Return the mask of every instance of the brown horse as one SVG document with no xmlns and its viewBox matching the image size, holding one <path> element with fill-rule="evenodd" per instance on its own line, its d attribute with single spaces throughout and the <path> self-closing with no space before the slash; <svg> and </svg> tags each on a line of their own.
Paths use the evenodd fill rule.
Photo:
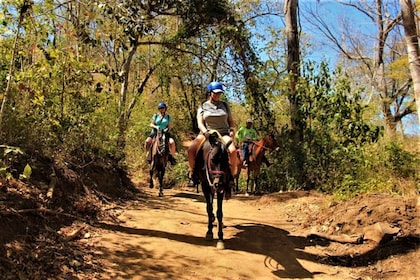
<svg viewBox="0 0 420 280">
<path fill-rule="evenodd" d="M 249 149 L 250 149 L 248 166 L 246 168 L 243 164 L 242 152 L 238 148 L 238 164 L 236 174 L 234 174 L 236 192 L 240 191 L 239 190 L 238 183 L 240 174 L 242 169 L 247 169 L 247 177 L 246 194 L 248 194 L 249 185 L 251 178 L 251 172 L 252 174 L 253 185 L 251 187 L 251 191 L 252 193 L 258 190 L 258 177 L 260 173 L 261 164 L 262 164 L 265 157 L 265 151 L 274 149 L 279 146 L 272 132 L 259 141 L 254 141 L 250 144 Z"/>
</svg>

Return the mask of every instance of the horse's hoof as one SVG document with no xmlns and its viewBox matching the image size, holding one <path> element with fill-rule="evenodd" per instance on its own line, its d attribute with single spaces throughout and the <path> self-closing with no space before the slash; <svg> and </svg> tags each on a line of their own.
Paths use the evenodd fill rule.
<svg viewBox="0 0 420 280">
<path fill-rule="evenodd" d="M 158 195 L 159 197 L 163 197 L 163 192 L 159 192 Z"/>
<path fill-rule="evenodd" d="M 208 241 L 213 241 L 213 234 L 211 233 L 207 233 L 205 239 Z"/>
<path fill-rule="evenodd" d="M 245 196 L 249 196 L 249 193 L 247 192 L 246 191 Z"/>
<path fill-rule="evenodd" d="M 220 241 L 220 239 L 217 243 L 216 248 L 221 250 L 225 249 L 224 241 Z"/>
<path fill-rule="evenodd" d="M 149 185 L 149 188 L 152 189 L 153 189 L 154 186 L 153 185 Z"/>
</svg>

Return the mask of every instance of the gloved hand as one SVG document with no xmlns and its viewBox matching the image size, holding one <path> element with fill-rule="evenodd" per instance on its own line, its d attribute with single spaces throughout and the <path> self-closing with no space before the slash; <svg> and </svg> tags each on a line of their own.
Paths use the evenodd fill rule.
<svg viewBox="0 0 420 280">
<path fill-rule="evenodd" d="M 208 139 L 210 135 L 209 130 L 208 130 L 204 133 L 203 134 L 206 138 L 207 139 Z"/>
</svg>

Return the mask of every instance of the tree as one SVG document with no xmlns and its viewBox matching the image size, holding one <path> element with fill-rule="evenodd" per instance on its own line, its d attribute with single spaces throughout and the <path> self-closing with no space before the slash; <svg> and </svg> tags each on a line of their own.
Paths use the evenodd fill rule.
<svg viewBox="0 0 420 280">
<path fill-rule="evenodd" d="M 354 72 L 354 76 L 359 75 L 359 80 L 367 79 L 366 83 L 371 84 L 372 94 L 365 94 L 378 96 L 379 102 L 379 107 L 387 134 L 391 137 L 395 135 L 398 123 L 405 117 L 414 112 L 414 100 L 410 91 L 409 81 L 397 81 L 390 76 L 390 64 L 404 55 L 397 51 L 402 39 L 398 28 L 401 21 L 401 14 L 397 8 L 397 1 L 384 1 L 380 0 L 372 1 L 337 1 L 337 2 L 354 11 L 358 16 L 358 23 L 362 21 L 371 22 L 376 29 L 368 28 L 364 30 L 356 25 L 354 16 L 347 22 L 343 17 L 339 25 L 328 21 L 313 8 L 309 7 L 304 15 L 308 22 L 314 26 L 322 35 L 330 41 L 333 46 L 342 56 L 347 69 L 352 71 L 345 62 L 350 62 L 353 69 L 360 69 L 358 73 Z M 340 35 L 337 31 L 337 26 L 342 27 Z M 369 97 L 367 101 L 373 100 Z"/>
<path fill-rule="evenodd" d="M 299 100 L 296 93 L 296 84 L 300 76 L 299 70 L 300 64 L 299 32 L 298 28 L 297 19 L 298 0 L 287 0 L 284 4 L 284 10 L 286 21 L 287 52 L 287 69 L 289 74 L 290 84 L 290 91 L 289 95 L 290 107 L 291 124 L 295 134 L 295 144 L 297 144 L 303 140 L 303 125 L 301 117 L 299 113 Z"/>
<path fill-rule="evenodd" d="M 20 37 L 20 33 L 22 26 L 23 21 L 30 11 L 32 7 L 31 1 L 25 0 L 18 8 L 18 12 L 19 16 L 18 23 L 16 27 L 17 31 L 15 34 L 14 41 L 12 49 L 12 54 L 10 59 L 9 72 L 7 78 L 7 83 L 6 88 L 4 93 L 0 110 L 0 132 L 2 131 L 3 121 L 3 114 L 4 116 L 6 106 L 8 106 L 8 102 L 14 75 L 15 69 L 15 61 L 17 50 L 18 41 Z M 1 140 L 1 133 L 0 138 Z"/>
<path fill-rule="evenodd" d="M 418 36 L 417 27 L 415 21 L 414 7 L 411 0 L 400 0 L 401 9 L 406 40 L 407 50 L 409 63 L 409 67 L 411 74 L 415 96 L 416 102 L 417 112 L 419 123 L 420 125 L 420 56 Z"/>
</svg>

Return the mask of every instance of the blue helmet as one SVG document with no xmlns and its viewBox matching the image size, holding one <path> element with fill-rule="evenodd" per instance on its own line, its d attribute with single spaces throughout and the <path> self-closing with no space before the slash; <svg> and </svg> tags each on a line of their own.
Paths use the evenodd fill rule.
<svg viewBox="0 0 420 280">
<path fill-rule="evenodd" d="M 166 103 L 162 102 L 161 101 L 158 105 L 158 109 L 163 108 L 165 108 L 166 110 L 167 106 Z"/>
<path fill-rule="evenodd" d="M 207 90 L 208 92 L 223 93 L 224 91 L 222 83 L 218 82 L 212 82 L 207 86 Z"/>
</svg>

